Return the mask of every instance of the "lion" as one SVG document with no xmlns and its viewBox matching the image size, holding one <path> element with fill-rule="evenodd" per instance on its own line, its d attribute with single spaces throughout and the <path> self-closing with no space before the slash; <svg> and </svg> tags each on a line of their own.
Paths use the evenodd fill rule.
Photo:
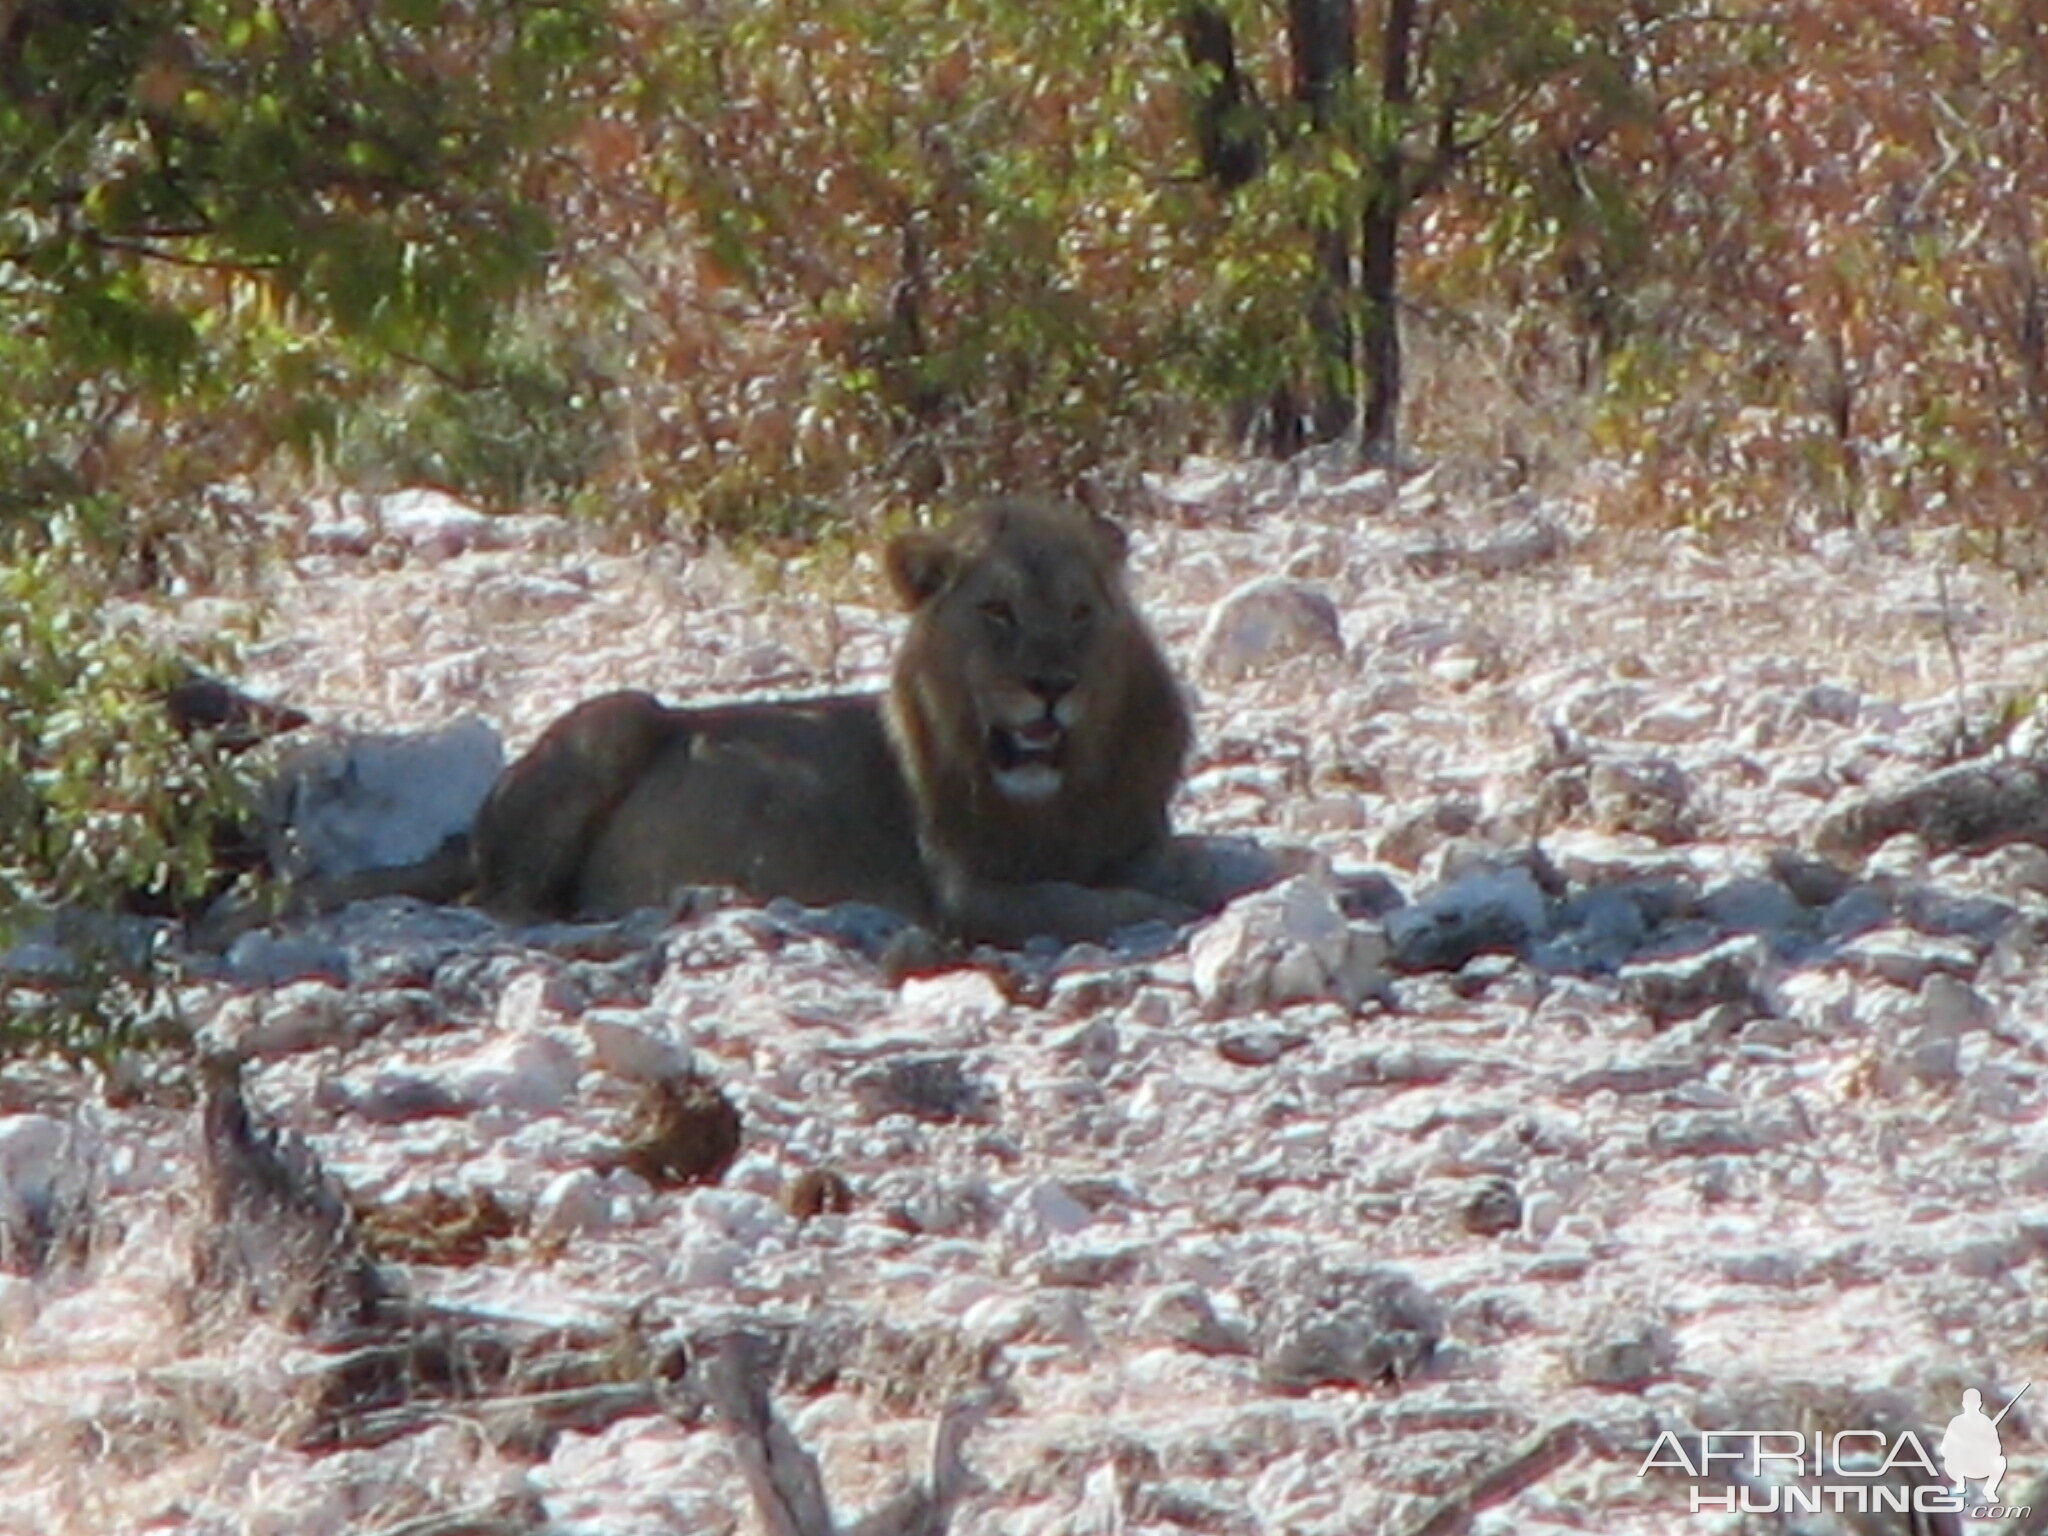
<svg viewBox="0 0 2048 1536">
<path fill-rule="evenodd" d="M 1199 840 L 1172 837 L 1167 810 L 1190 748 L 1191 724 L 1177 679 L 1124 587 L 1125 535 L 1111 520 L 1069 507 L 999 500 L 940 532 L 907 532 L 886 547 L 886 574 L 911 617 L 886 693 L 673 708 L 642 692 L 616 692 L 584 702 L 559 719 L 499 779 L 477 815 L 472 837 L 479 902 L 507 920 L 610 918 L 670 902 L 681 888 L 719 885 L 816 906 L 863 901 L 960 940 L 1015 945 L 1043 936 L 1072 943 L 1152 920 L 1178 924 L 1223 903 L 1244 881 L 1214 869 Z"/>
</svg>

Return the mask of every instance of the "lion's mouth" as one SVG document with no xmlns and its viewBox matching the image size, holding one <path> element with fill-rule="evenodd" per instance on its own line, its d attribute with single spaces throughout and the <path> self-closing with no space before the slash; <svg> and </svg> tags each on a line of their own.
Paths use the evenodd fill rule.
<svg viewBox="0 0 2048 1536">
<path fill-rule="evenodd" d="M 1062 781 L 1067 731 L 1050 713 L 1021 726 L 993 726 L 989 733 L 989 756 L 996 785 L 1013 799 L 1030 800 L 1045 798 L 1058 790 Z"/>
</svg>

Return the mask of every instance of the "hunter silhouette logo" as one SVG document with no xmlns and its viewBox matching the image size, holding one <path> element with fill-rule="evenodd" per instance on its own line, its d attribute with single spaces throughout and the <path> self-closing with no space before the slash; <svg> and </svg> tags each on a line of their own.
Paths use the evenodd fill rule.
<svg viewBox="0 0 2048 1536">
<path fill-rule="evenodd" d="M 2009 1468 L 1998 1426 L 2032 1385 L 2026 1382 L 1994 1416 L 1984 1413 L 1982 1392 L 1970 1388 L 1961 1394 L 1961 1412 L 1952 1418 L 1933 1453 L 1915 1430 L 1845 1429 L 1830 1433 L 1783 1430 L 1726 1429 L 1689 1433 L 1662 1431 L 1639 1469 L 1639 1477 L 1654 1470 L 1681 1473 L 1691 1480 L 1690 1513 L 1796 1514 L 1821 1512 L 1958 1514 L 1975 1521 L 2021 1519 L 2032 1512 L 2025 1506 L 2000 1506 L 1996 1496 Z M 1977 1501 L 1965 1497 L 1972 1481 L 1983 1485 Z"/>
<path fill-rule="evenodd" d="M 1981 1394 L 1973 1387 L 1962 1394 L 1963 1411 L 1951 1420 L 1940 1443 L 1939 1452 L 1957 1495 L 1963 1495 L 1968 1480 L 1983 1479 L 1982 1497 L 1987 1504 L 1993 1502 L 2007 1466 L 1997 1426 L 2032 1383 L 2025 1384 L 1995 1417 L 1986 1418 L 1981 1408 Z"/>
</svg>

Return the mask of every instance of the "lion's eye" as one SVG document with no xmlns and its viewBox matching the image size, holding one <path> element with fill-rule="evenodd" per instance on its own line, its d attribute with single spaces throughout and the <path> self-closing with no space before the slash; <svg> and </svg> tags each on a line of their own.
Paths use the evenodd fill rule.
<svg viewBox="0 0 2048 1536">
<path fill-rule="evenodd" d="M 1006 629 L 1014 627 L 1016 620 L 1013 608 L 1007 601 L 999 599 L 991 599 L 980 604 L 980 613 L 995 627 Z"/>
</svg>

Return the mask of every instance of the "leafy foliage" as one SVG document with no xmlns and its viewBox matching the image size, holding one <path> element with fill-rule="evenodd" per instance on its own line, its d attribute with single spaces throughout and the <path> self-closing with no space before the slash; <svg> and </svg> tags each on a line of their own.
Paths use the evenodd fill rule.
<svg viewBox="0 0 2048 1536">
<path fill-rule="evenodd" d="M 460 382 L 504 377 L 500 313 L 543 272 L 553 244 L 547 194 L 552 145 L 604 36 L 595 0 L 17 0 L 0 6 L 0 366 L 10 385 L 0 396 L 0 910 L 33 899 L 104 903 L 141 891 L 172 900 L 206 878 L 211 831 L 238 801 L 229 765 L 174 733 L 160 696 L 173 666 L 136 623 L 114 623 L 115 597 L 207 581 L 245 533 L 232 487 L 295 453 L 302 463 L 331 458 L 354 418 L 411 373 Z"/>
</svg>

